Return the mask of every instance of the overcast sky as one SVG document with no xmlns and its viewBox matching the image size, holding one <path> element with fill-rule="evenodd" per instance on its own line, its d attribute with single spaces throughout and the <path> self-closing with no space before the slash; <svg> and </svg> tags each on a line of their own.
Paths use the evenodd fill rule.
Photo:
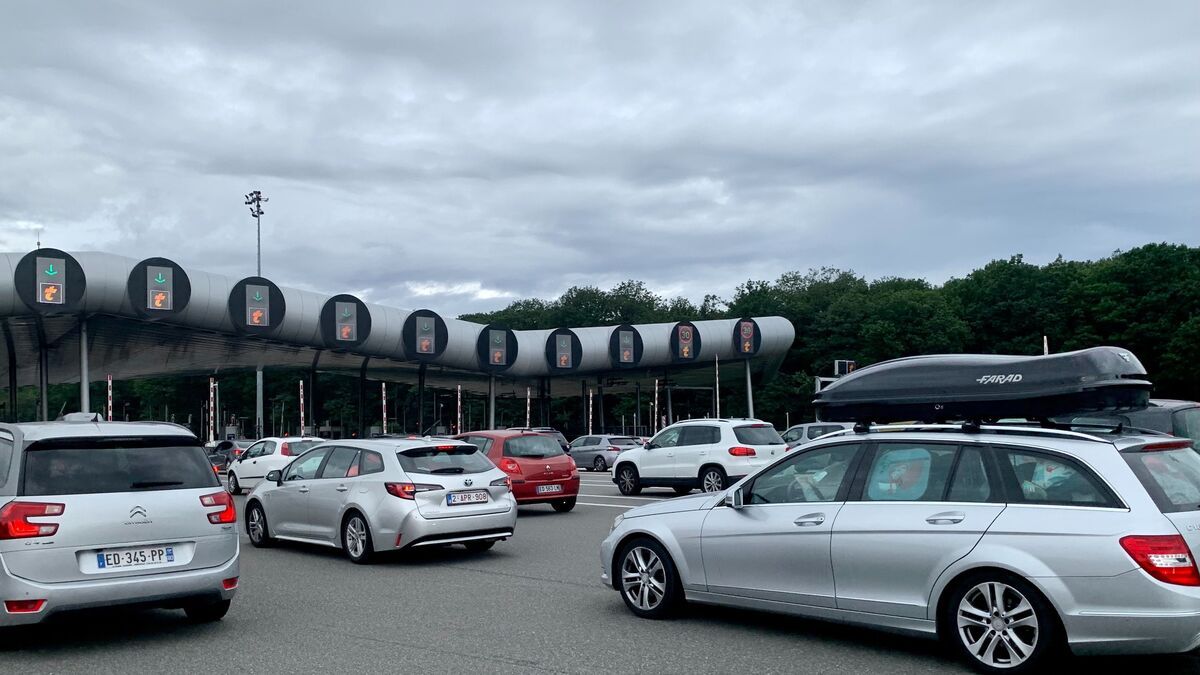
<svg viewBox="0 0 1200 675">
<path fill-rule="evenodd" d="M 29 251 L 38 225 L 50 247 L 172 258 L 183 265 L 243 277 L 254 273 L 254 230 L 242 194 L 260 188 L 270 199 L 263 222 L 264 274 L 278 283 L 451 314 L 502 307 L 517 297 L 555 296 L 569 286 L 638 278 L 665 295 L 730 294 L 738 282 L 822 265 L 850 268 L 868 277 L 921 276 L 937 282 L 1018 252 L 1033 261 L 1097 257 L 1152 241 L 1200 244 L 1200 2 L 686 2 L 444 2 L 432 3 L 236 2 L 37 2 L 5 2 L 0 31 L 0 250 Z"/>
</svg>

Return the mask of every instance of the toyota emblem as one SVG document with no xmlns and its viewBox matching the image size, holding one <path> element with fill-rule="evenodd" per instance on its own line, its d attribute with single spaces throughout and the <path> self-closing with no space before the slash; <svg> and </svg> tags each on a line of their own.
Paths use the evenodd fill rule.
<svg viewBox="0 0 1200 675">
<path fill-rule="evenodd" d="M 467 478 L 464 482 L 465 486 L 469 487 L 473 485 L 473 479 Z"/>
</svg>

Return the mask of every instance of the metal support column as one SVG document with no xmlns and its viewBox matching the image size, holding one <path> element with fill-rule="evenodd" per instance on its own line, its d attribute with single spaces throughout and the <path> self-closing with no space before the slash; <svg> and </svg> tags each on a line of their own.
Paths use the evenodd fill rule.
<svg viewBox="0 0 1200 675">
<path fill-rule="evenodd" d="M 588 395 L 588 388 L 586 380 L 581 380 L 581 417 L 580 421 L 582 434 L 587 434 L 590 409 Z"/>
<path fill-rule="evenodd" d="M 418 412 L 417 416 L 418 426 L 418 435 L 423 435 L 425 430 L 424 419 L 424 410 L 425 412 L 424 400 L 426 381 L 427 364 L 422 363 L 419 367 L 418 378 Z"/>
<path fill-rule="evenodd" d="M 80 411 L 85 413 L 90 412 L 90 382 L 88 356 L 88 348 L 87 325 L 86 318 L 80 318 Z"/>
<path fill-rule="evenodd" d="M 635 409 L 633 419 L 634 428 L 632 436 L 641 436 L 642 434 L 640 428 L 641 402 L 641 387 L 640 381 L 635 383 Z"/>
<path fill-rule="evenodd" d="M 256 413 L 255 430 L 255 438 L 264 438 L 264 378 L 263 369 L 260 364 L 256 369 L 256 400 L 255 409 Z"/>
<path fill-rule="evenodd" d="M 3 323 L 3 331 L 7 350 L 8 364 L 8 399 L 7 422 L 19 422 L 17 407 L 17 390 L 18 386 L 17 371 L 17 362 L 14 342 L 9 324 L 6 319 Z"/>
<path fill-rule="evenodd" d="M 314 431 L 312 435 L 319 435 L 319 422 L 316 415 L 317 408 L 316 406 L 317 392 L 316 388 L 317 374 L 317 369 L 322 352 L 319 350 L 315 352 L 309 375 L 309 382 L 306 394 L 306 404 L 308 409 L 307 420 Z M 300 435 L 305 435 L 303 428 Z"/>
<path fill-rule="evenodd" d="M 487 417 L 487 428 L 491 430 L 496 428 L 495 416 L 496 410 L 496 384 L 494 375 L 489 375 L 488 386 Z"/>
<path fill-rule="evenodd" d="M 597 434 L 605 434 L 606 422 L 604 400 L 604 388 L 601 380 L 598 378 L 597 390 L 598 412 L 598 417 Z"/>
<path fill-rule="evenodd" d="M 669 379 L 665 385 L 667 409 L 667 425 L 674 424 L 672 396 L 672 388 Z"/>
<path fill-rule="evenodd" d="M 747 414 L 749 418 L 755 418 L 754 404 L 753 395 L 751 375 L 751 368 L 750 361 L 748 358 L 745 362 L 745 379 L 747 403 Z"/>
<path fill-rule="evenodd" d="M 364 357 L 359 374 L 358 411 L 358 438 L 366 438 L 366 407 L 367 385 L 367 368 L 371 357 Z"/>
</svg>

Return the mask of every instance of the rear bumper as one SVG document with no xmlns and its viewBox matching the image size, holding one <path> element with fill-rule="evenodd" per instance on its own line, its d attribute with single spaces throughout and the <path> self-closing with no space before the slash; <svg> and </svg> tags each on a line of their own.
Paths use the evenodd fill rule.
<svg viewBox="0 0 1200 675">
<path fill-rule="evenodd" d="M 193 601 L 197 602 L 231 600 L 237 589 L 225 590 L 222 581 L 239 576 L 239 554 L 219 567 L 114 579 L 43 584 L 30 581 L 11 575 L 0 556 L 0 601 L 43 599 L 47 602 L 38 613 L 9 614 L 0 604 L 0 627 L 36 624 L 57 613 L 101 607 L 132 605 L 167 607 L 178 607 Z"/>
<path fill-rule="evenodd" d="M 1156 581 L 1139 569 L 1115 577 L 1105 578 L 1038 578 L 1034 580 L 1058 606 L 1072 652 L 1082 655 L 1115 654 L 1187 653 L 1200 647 L 1200 588 L 1170 585 Z"/>
<path fill-rule="evenodd" d="M 423 517 L 414 509 L 405 516 L 397 530 L 382 529 L 373 543 L 376 551 L 399 550 L 431 545 L 476 541 L 504 539 L 514 535 L 518 512 L 514 506 L 505 511 L 497 513 L 432 519 Z"/>
<path fill-rule="evenodd" d="M 519 504 L 523 504 L 556 502 L 565 499 L 577 497 L 580 489 L 580 480 L 577 472 L 571 478 L 550 480 L 528 480 L 518 483 L 517 479 L 513 479 L 513 495 Z M 540 485 L 562 485 L 562 491 L 557 493 L 543 494 L 538 494 L 537 490 Z"/>
</svg>

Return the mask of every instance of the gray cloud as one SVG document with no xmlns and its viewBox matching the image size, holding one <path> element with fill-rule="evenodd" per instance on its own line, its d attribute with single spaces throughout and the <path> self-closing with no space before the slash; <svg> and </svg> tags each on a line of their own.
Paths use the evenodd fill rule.
<svg viewBox="0 0 1200 675">
<path fill-rule="evenodd" d="M 514 297 L 554 295 L 569 286 L 641 278 L 657 289 L 698 299 L 706 292 L 728 294 L 739 281 L 822 265 L 849 267 L 868 276 L 905 275 L 944 280 L 997 257 L 1094 257 L 1155 240 L 1200 244 L 1200 39 L 1200 4 L 1161 2 L 1153 13 L 1122 2 L 1000 3 L 984 6 L 934 2 L 739 3 L 441 3 L 418 10 L 377 2 L 341 9 L 328 3 L 89 3 L 69 7 L 33 2 L 9 3 L 0 43 L 0 247 L 20 250 L 32 246 L 31 226 L 42 225 L 51 246 L 171 257 L 184 264 L 240 276 L 253 272 L 253 224 L 240 200 L 245 191 L 259 188 L 271 197 L 264 223 L 264 272 L 277 281 L 332 292 L 352 290 L 401 307 L 431 307 L 450 314 L 502 306 Z"/>
</svg>

